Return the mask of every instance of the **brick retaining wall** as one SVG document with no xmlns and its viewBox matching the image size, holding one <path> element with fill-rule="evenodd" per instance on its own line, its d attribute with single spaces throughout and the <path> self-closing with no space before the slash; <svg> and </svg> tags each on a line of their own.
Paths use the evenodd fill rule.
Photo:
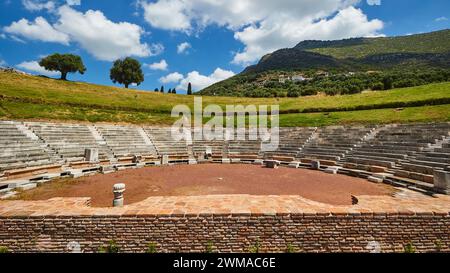
<svg viewBox="0 0 450 273">
<path fill-rule="evenodd" d="M 121 252 L 145 252 L 149 243 L 156 243 L 158 252 L 204 252 L 208 243 L 211 243 L 215 252 L 248 252 L 250 248 L 260 242 L 262 252 L 285 252 L 288 245 L 292 245 L 297 252 L 367 252 L 367 246 L 371 241 L 379 242 L 382 252 L 403 252 L 406 244 L 411 242 L 418 252 L 433 252 L 437 250 L 437 243 L 442 246 L 442 251 L 450 251 L 450 217 L 448 213 L 414 213 L 410 214 L 386 213 L 372 213 L 338 214 L 315 213 L 311 214 L 285 214 L 267 215 L 263 214 L 191 215 L 179 215 L 157 216 L 153 215 L 121 216 L 0 216 L 0 246 L 6 246 L 11 252 L 66 252 L 68 243 L 75 241 L 80 243 L 83 252 L 96 252 L 100 246 L 104 245 L 110 240 L 116 240 Z"/>
</svg>

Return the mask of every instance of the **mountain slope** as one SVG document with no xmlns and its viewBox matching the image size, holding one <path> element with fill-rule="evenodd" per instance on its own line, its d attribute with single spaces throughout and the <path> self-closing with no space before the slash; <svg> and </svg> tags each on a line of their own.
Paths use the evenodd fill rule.
<svg viewBox="0 0 450 273">
<path fill-rule="evenodd" d="M 373 55 L 393 53 L 444 53 L 450 51 L 450 30 L 445 30 L 428 33 L 405 36 L 391 37 L 369 38 L 360 38 L 335 41 L 305 41 L 298 44 L 295 49 L 308 51 L 334 57 L 339 59 L 352 58 L 362 58 Z"/>
<path fill-rule="evenodd" d="M 450 70 L 450 29 L 434 32 L 407 36 L 370 38 L 357 38 L 333 41 L 304 41 L 289 49 L 281 49 L 265 56 L 255 65 L 247 67 L 243 72 L 230 79 L 223 81 L 204 89 L 200 93 L 204 95 L 240 95 L 247 96 L 251 93 L 266 95 L 274 95 L 274 86 L 279 87 L 276 96 L 288 93 L 288 86 L 283 86 L 260 84 L 269 81 L 277 82 L 279 76 L 287 72 L 297 74 L 307 75 L 314 80 L 314 73 L 318 71 L 325 71 L 338 76 L 348 73 L 374 71 L 387 72 L 385 77 L 390 77 L 389 72 L 394 71 L 405 72 L 406 77 L 413 77 L 425 71 L 438 69 L 448 71 Z M 406 80 L 410 82 L 410 86 L 425 84 L 416 79 L 407 78 L 401 79 L 402 83 L 397 87 L 403 87 Z M 380 78 L 370 80 L 368 76 L 357 80 L 372 81 L 379 85 Z M 327 88 L 331 87 L 329 81 L 333 81 L 332 76 L 327 80 Z M 418 75 L 419 79 L 430 75 Z M 338 90 L 337 93 L 344 94 L 347 92 Z"/>
</svg>

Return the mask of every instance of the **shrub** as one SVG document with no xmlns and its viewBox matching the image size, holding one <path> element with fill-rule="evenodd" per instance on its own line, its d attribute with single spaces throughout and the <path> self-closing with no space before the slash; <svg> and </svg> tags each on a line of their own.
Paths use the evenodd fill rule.
<svg viewBox="0 0 450 273">
<path fill-rule="evenodd" d="M 2 254 L 9 253 L 9 251 L 7 247 L 0 246 L 0 253 Z"/>
<path fill-rule="evenodd" d="M 291 244 L 289 243 L 286 248 L 286 253 L 295 253 L 296 251 L 295 247 Z"/>
<path fill-rule="evenodd" d="M 153 243 L 149 243 L 148 245 L 148 249 L 147 247 L 146 253 L 151 254 L 157 253 L 157 244 L 152 242 Z"/>
<path fill-rule="evenodd" d="M 409 254 L 417 252 L 416 251 L 416 249 L 412 243 L 413 242 L 411 242 L 407 243 L 404 247 L 404 252 Z"/>
<path fill-rule="evenodd" d="M 107 246 L 103 246 L 99 248 L 99 253 L 119 253 L 119 248 L 116 243 L 116 241 L 112 240 L 110 240 Z"/>
<path fill-rule="evenodd" d="M 212 241 L 208 241 L 208 242 L 205 249 L 205 253 L 213 253 L 213 249 L 214 247 Z"/>
<path fill-rule="evenodd" d="M 371 86 L 371 90 L 378 91 L 380 91 L 384 89 L 384 84 L 381 82 L 377 82 L 375 83 Z"/>
<path fill-rule="evenodd" d="M 260 243 L 258 239 L 255 244 L 249 248 L 249 252 L 252 253 L 260 253 L 261 244 Z"/>
<path fill-rule="evenodd" d="M 435 244 L 435 248 L 437 252 L 441 252 L 443 247 L 442 241 L 441 240 L 437 240 L 433 243 Z"/>
</svg>

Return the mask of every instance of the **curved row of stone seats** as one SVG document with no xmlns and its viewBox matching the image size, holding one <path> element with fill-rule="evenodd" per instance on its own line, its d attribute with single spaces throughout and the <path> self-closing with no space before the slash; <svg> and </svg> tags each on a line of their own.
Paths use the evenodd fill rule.
<svg viewBox="0 0 450 273">
<path fill-rule="evenodd" d="M 312 138 L 298 154 L 297 157 L 301 159 L 313 159 L 324 160 L 339 161 L 346 157 L 349 152 L 351 151 L 373 132 L 374 128 L 373 127 L 355 126 L 336 126 L 332 127 L 326 127 L 317 129 L 317 130 Z"/>
<path fill-rule="evenodd" d="M 156 158 L 158 157 L 156 149 L 151 141 L 144 131 L 139 127 L 112 125 L 97 125 L 96 128 L 106 142 L 107 146 L 110 148 L 114 155 L 114 156 L 119 158 L 128 157 L 138 155 L 143 156 L 149 158 Z"/>
<path fill-rule="evenodd" d="M 226 137 L 223 130 L 220 136 L 208 135 L 207 136 L 205 132 L 201 133 L 199 129 L 195 128 L 192 131 L 192 149 L 194 157 L 197 158 L 205 155 L 209 152 L 211 152 L 211 158 L 216 159 L 227 158 L 227 142 L 223 139 Z M 201 135 L 201 139 L 196 139 L 200 137 Z"/>
<path fill-rule="evenodd" d="M 380 128 L 377 133 L 372 139 L 368 140 L 359 147 L 350 152 L 346 159 L 347 162 L 363 165 L 378 166 L 382 167 L 400 177 L 418 180 L 429 183 L 433 182 L 433 173 L 435 169 L 443 169 L 450 164 L 448 154 L 437 151 L 431 147 L 449 135 L 450 127 L 448 123 L 442 124 L 427 124 L 405 125 L 390 125 Z"/>
<path fill-rule="evenodd" d="M 293 161 L 298 154 L 305 145 L 305 144 L 311 140 L 313 134 L 316 130 L 316 128 L 279 128 L 279 144 L 275 151 L 264 152 L 265 159 L 282 159 L 282 161 Z"/>
<path fill-rule="evenodd" d="M 16 123 L 10 122 L 0 122 L 0 173 L 6 171 L 49 165 L 54 163 L 52 156 L 42 143 L 29 137 L 23 132 L 19 130 Z"/>
<path fill-rule="evenodd" d="M 173 159 L 184 159 L 189 158 L 189 154 L 188 143 L 184 140 L 178 141 L 172 137 L 172 132 L 170 127 L 145 127 L 144 129 L 150 138 L 156 149 L 159 155 L 166 155 Z M 188 134 L 191 135 L 190 131 Z"/>
<path fill-rule="evenodd" d="M 87 125 L 72 124 L 54 123 L 30 122 L 25 124 L 63 159 L 68 163 L 85 161 L 85 150 L 88 149 L 95 148 L 99 150 L 99 160 L 109 160 L 111 157 L 110 151 L 107 146 L 97 142 L 92 132 Z"/>
<path fill-rule="evenodd" d="M 263 158 L 263 154 L 261 151 L 261 141 L 258 137 L 258 130 L 250 131 L 248 128 L 243 130 L 227 130 L 227 151 L 229 159 L 238 159 L 241 161 L 253 161 L 260 158 Z"/>
</svg>

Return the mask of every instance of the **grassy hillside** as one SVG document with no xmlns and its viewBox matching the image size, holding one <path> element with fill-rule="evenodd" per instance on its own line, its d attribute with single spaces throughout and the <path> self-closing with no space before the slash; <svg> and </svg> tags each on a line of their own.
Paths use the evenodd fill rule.
<svg viewBox="0 0 450 273">
<path fill-rule="evenodd" d="M 391 37 L 352 39 L 334 42 L 316 42 L 312 41 L 300 43 L 296 48 L 321 54 L 334 57 L 339 59 L 352 58 L 362 58 L 372 55 L 394 53 L 444 53 L 450 51 L 450 30 L 444 30 L 435 32 L 407 36 Z"/>
<path fill-rule="evenodd" d="M 180 104 L 188 105 L 193 108 L 193 96 L 163 94 L 154 92 L 136 91 L 119 88 L 73 82 L 67 82 L 39 77 L 0 72 L 0 119 L 52 120 L 65 120 L 99 122 L 121 122 L 141 124 L 172 124 L 174 120 L 170 115 L 173 106 Z M 450 120 L 450 82 L 410 88 L 342 96 L 314 96 L 298 98 L 261 98 L 203 97 L 203 104 L 217 104 L 223 107 L 228 104 L 281 105 L 281 126 L 310 126 L 330 124 L 403 122 L 424 121 L 445 121 Z M 401 111 L 395 110 L 399 107 L 408 107 Z"/>
</svg>

